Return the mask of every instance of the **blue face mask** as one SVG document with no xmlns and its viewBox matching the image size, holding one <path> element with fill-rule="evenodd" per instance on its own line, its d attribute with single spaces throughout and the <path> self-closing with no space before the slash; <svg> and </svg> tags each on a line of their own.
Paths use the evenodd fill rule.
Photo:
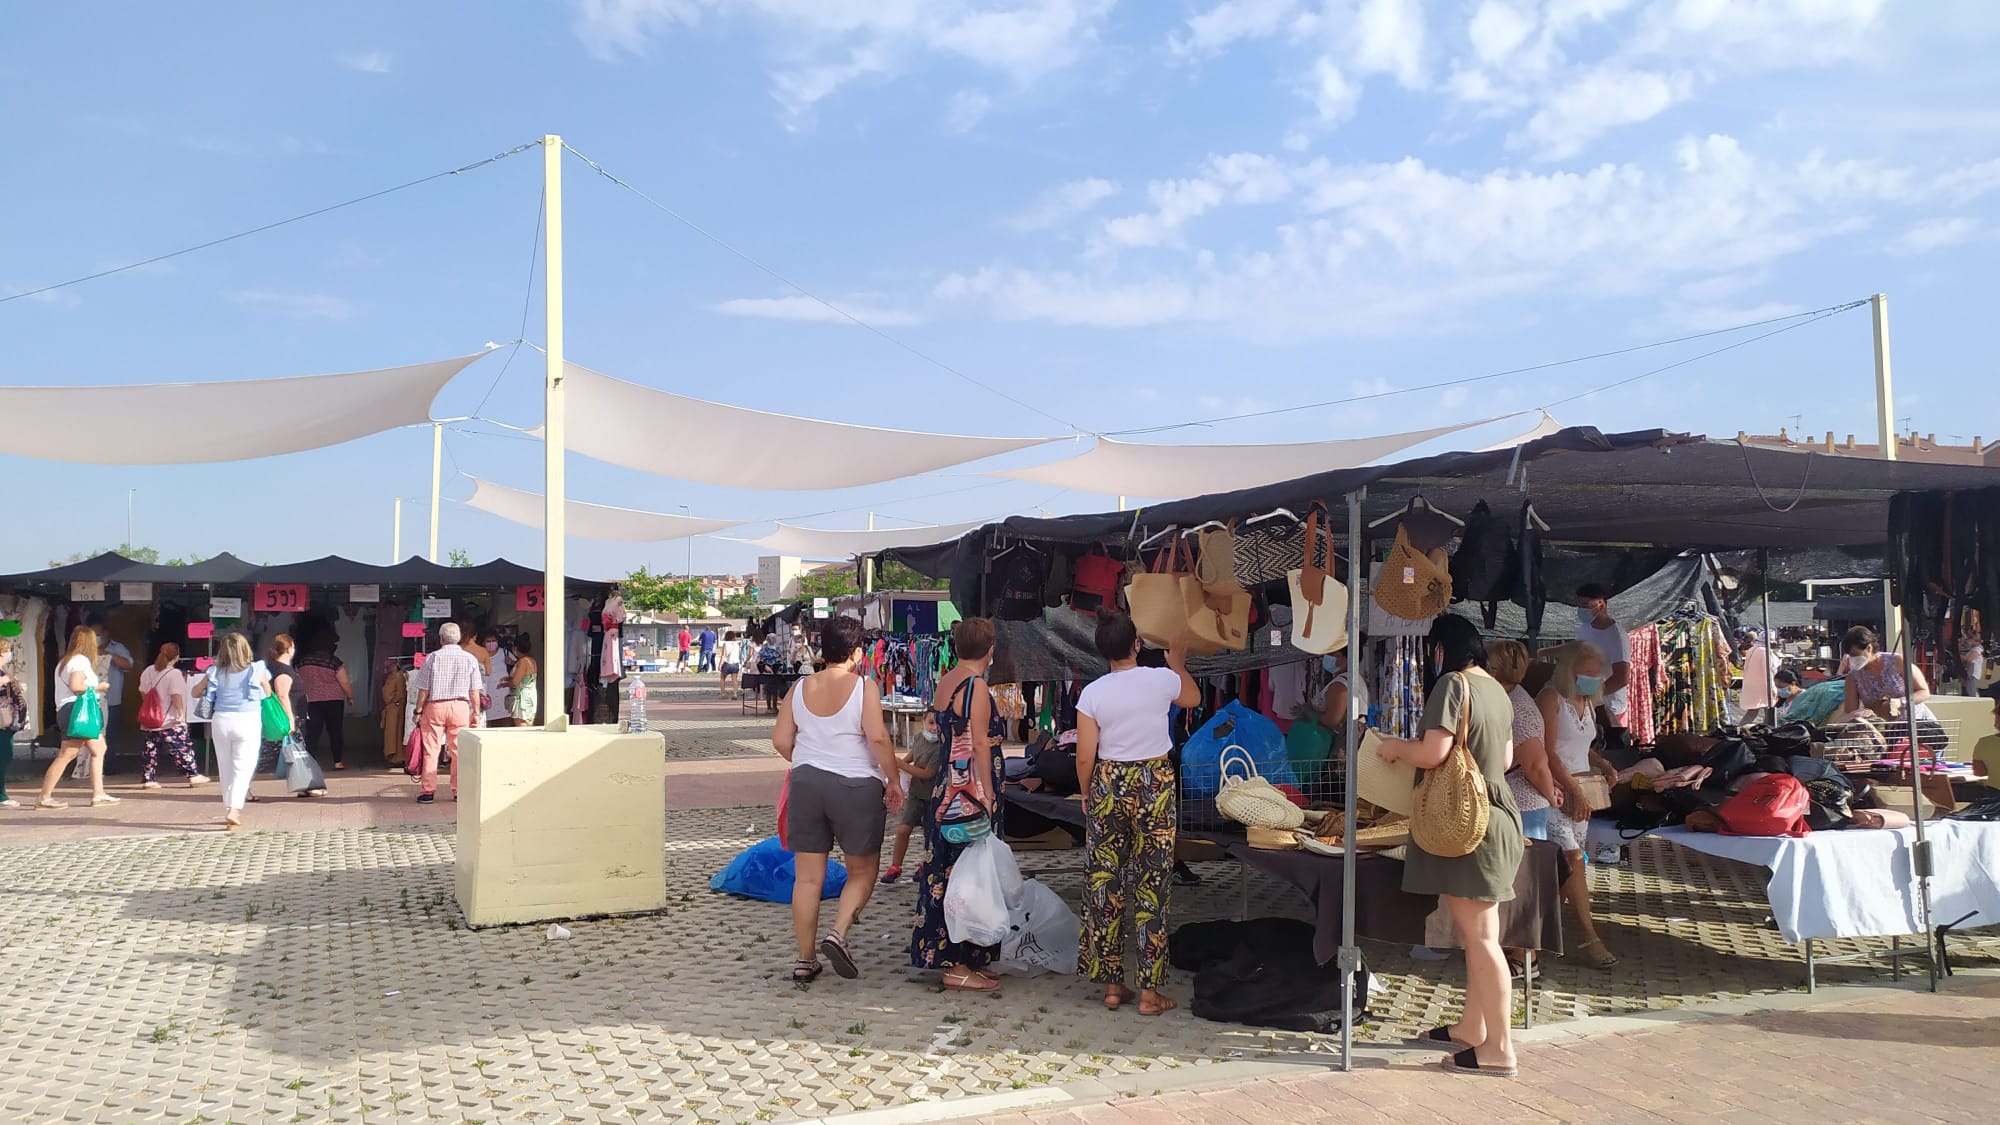
<svg viewBox="0 0 2000 1125">
<path fill-rule="evenodd" d="M 1596 611 L 1588 606 L 1580 606 L 1575 609 L 1579 627 L 1589 627 L 1594 625 Z"/>
<path fill-rule="evenodd" d="M 1321 656 L 1321 663 L 1324 670 L 1331 674 L 1340 674 L 1343 670 L 1340 658 L 1330 655 Z"/>
<path fill-rule="evenodd" d="M 1576 681 L 1576 686 L 1579 693 L 1585 696 L 1595 696 L 1601 693 L 1603 685 L 1602 677 L 1588 676 L 1577 676 Z"/>
</svg>

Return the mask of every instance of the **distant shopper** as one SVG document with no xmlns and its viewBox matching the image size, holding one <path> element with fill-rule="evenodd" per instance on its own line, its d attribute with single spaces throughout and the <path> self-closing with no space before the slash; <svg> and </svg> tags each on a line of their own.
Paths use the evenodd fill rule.
<svg viewBox="0 0 2000 1125">
<path fill-rule="evenodd" d="M 485 699 L 483 713 L 486 726 L 503 726 L 512 724 L 512 715 L 508 699 L 511 689 L 508 679 L 511 673 L 509 656 L 500 644 L 498 632 L 490 628 L 480 631 L 478 649 L 488 659 L 483 671 L 483 687 Z"/>
<path fill-rule="evenodd" d="M 454 799 L 457 791 L 457 748 L 460 731 L 469 726 L 480 703 L 484 672 L 475 657 L 462 646 L 462 630 L 456 622 L 446 622 L 439 629 L 439 648 L 428 656 L 418 673 L 416 706 L 422 733 L 422 764 L 418 802 L 427 804 L 435 802 L 440 754 L 451 754 L 450 774 Z"/>
<path fill-rule="evenodd" d="M 1513 762 L 1504 776 L 1521 817 L 1523 838 L 1532 841 L 1548 841 L 1550 818 L 1564 815 L 1562 790 L 1557 786 L 1550 762 L 1543 716 L 1535 699 L 1521 685 L 1532 665 L 1532 657 L 1525 645 L 1515 640 L 1496 639 L 1486 641 L 1487 671 L 1507 692 L 1512 708 Z M 1523 976 L 1534 963 L 1533 951 L 1509 948 L 1505 951 L 1513 976 Z"/>
<path fill-rule="evenodd" d="M 28 716 L 28 698 L 21 680 L 12 674 L 14 644 L 11 638 L 0 637 L 0 808 L 20 808 L 19 802 L 7 795 L 6 776 L 12 765 L 14 737 L 17 731 L 25 727 Z"/>
<path fill-rule="evenodd" d="M 120 803 L 104 791 L 103 780 L 104 739 L 102 731 L 91 737 L 76 737 L 68 733 L 75 707 L 86 693 L 97 693 L 100 708 L 107 685 L 101 682 L 96 671 L 98 633 L 89 626 L 79 626 L 72 632 L 68 647 L 56 665 L 53 684 L 56 713 L 54 727 L 61 739 L 59 752 L 45 773 L 37 808 L 56 810 L 67 808 L 67 804 L 54 799 L 54 790 L 65 769 L 81 755 L 85 755 L 92 791 L 91 806 L 96 807 Z"/>
<path fill-rule="evenodd" d="M 1545 728 L 1551 768 L 1560 796 L 1559 812 L 1550 814 L 1548 839 L 1566 852 L 1571 871 L 1562 891 L 1578 917 L 1582 941 L 1578 948 L 1585 964 L 1605 970 L 1619 963 L 1596 930 L 1584 861 L 1591 809 L 1576 780 L 1577 775 L 1602 774 L 1609 786 L 1617 784 L 1617 771 L 1592 748 L 1597 734 L 1597 711 L 1606 690 L 1607 656 L 1591 644 L 1580 642 L 1559 648 L 1554 673 L 1537 700 Z"/>
<path fill-rule="evenodd" d="M 105 733 L 107 740 L 111 731 L 115 728 L 120 708 L 124 701 L 126 674 L 136 666 L 131 652 L 125 645 L 111 638 L 101 621 L 95 627 L 98 639 L 100 656 L 106 665 L 104 702 L 105 708 Z"/>
<path fill-rule="evenodd" d="M 934 795 L 935 781 L 941 768 L 942 746 L 933 714 L 926 714 L 918 745 L 897 760 L 900 775 L 899 786 L 905 789 L 890 865 L 883 873 L 881 882 L 891 885 L 900 879 L 912 835 L 924 825 L 925 816 Z"/>
<path fill-rule="evenodd" d="M 1738 699 L 1743 724 L 1769 724 L 1773 721 L 1775 704 L 1775 671 L 1770 650 L 1761 631 L 1755 628 L 1744 631 L 1742 678 Z"/>
<path fill-rule="evenodd" d="M 258 766 L 259 772 L 276 770 L 284 747 L 300 734 L 301 722 L 292 696 L 298 681 L 297 671 L 291 662 L 296 654 L 295 641 L 287 634 L 280 633 L 273 638 L 267 646 L 263 666 L 272 683 L 271 693 L 278 699 L 290 726 L 290 733 L 279 739 L 262 739 Z M 304 796 L 324 795 L 324 790 L 308 790 L 299 795 Z"/>
<path fill-rule="evenodd" d="M 1843 716 L 1865 711 L 1890 722 L 1890 730 L 1909 734 L 1903 722 L 1907 713 L 1915 729 L 1916 741 L 1927 750 L 1940 751 L 1949 747 L 1950 738 L 1927 703 L 1933 693 L 1921 669 L 1906 665 L 1899 654 L 1882 652 L 1876 632 L 1865 626 L 1854 626 L 1843 636 L 1843 648 L 1846 658 Z"/>
<path fill-rule="evenodd" d="M 682 674 L 688 673 L 691 669 L 691 652 L 693 641 L 693 636 L 686 627 L 682 626 L 677 633 L 678 656 L 675 671 Z"/>
<path fill-rule="evenodd" d="M 515 638 L 515 661 L 504 683 L 509 692 L 509 718 L 498 725 L 515 726 L 533 726 L 538 722 L 539 700 L 538 664 L 533 657 L 533 644 L 530 634 L 522 633 Z"/>
<path fill-rule="evenodd" d="M 845 937 L 873 892 L 878 875 L 887 813 L 901 810 L 902 789 L 889 781 L 896 771 L 894 752 L 882 718 L 879 688 L 857 670 L 863 631 L 858 621 L 840 619 L 829 623 L 828 668 L 798 682 L 787 695 L 772 736 L 774 747 L 790 763 L 787 840 L 796 857 L 792 909 L 798 956 L 792 974 L 794 982 L 810 983 L 824 970 L 819 958 L 823 954 L 842 978 L 854 979 L 859 973 Z M 838 843 L 849 875 L 831 928 L 814 943 L 829 855 Z"/>
<path fill-rule="evenodd" d="M 1602 687 L 1602 704 L 1610 726 L 1622 731 L 1628 726 L 1629 688 L 1631 670 L 1627 632 L 1613 619 L 1608 605 L 1609 591 L 1604 585 L 1592 583 L 1582 586 L 1576 592 L 1578 603 L 1578 639 L 1594 646 L 1609 665 Z"/>
<path fill-rule="evenodd" d="M 195 759 L 187 720 L 190 704 L 188 679 L 176 666 L 180 656 L 179 644 L 169 641 L 159 646 L 153 663 L 141 672 L 138 685 L 141 702 L 139 712 L 143 740 L 142 787 L 149 790 L 161 789 L 157 776 L 160 757 L 166 754 L 190 787 L 206 783 Z M 157 723 L 149 724 L 145 720 L 156 705 L 159 716 Z"/>
<path fill-rule="evenodd" d="M 720 695 L 726 699 L 741 696 L 741 674 L 744 670 L 743 659 L 744 646 L 739 642 L 737 633 L 729 631 L 722 638 L 720 644 Z"/>
<path fill-rule="evenodd" d="M 1170 710 L 1200 703 L 1200 690 L 1186 669 L 1186 654 L 1178 644 L 1168 647 L 1165 668 L 1139 667 L 1139 634 L 1129 614 L 1117 613 L 1100 617 L 1094 640 L 1110 671 L 1085 687 L 1078 701 L 1077 771 L 1084 793 L 1086 868 L 1079 972 L 1104 988 L 1103 1004 L 1113 1011 L 1136 1000 L 1141 1015 L 1157 1016 L 1179 1005 L 1159 991 L 1169 966 L 1166 907 L 1178 831 L 1178 785 L 1171 759 Z M 1140 950 L 1136 997 L 1125 982 L 1124 959 L 1129 933 Z"/>
<path fill-rule="evenodd" d="M 249 641 L 241 632 L 230 631 L 217 644 L 215 663 L 194 686 L 195 693 L 206 700 L 211 709 L 210 735 L 215 747 L 226 824 L 231 831 L 242 828 L 242 815 L 257 768 L 262 730 L 261 703 L 274 687 L 265 665 L 255 661 Z"/>
<path fill-rule="evenodd" d="M 345 770 L 345 723 L 347 709 L 354 706 L 353 686 L 348 671 L 336 653 L 338 636 L 329 630 L 320 632 L 314 639 L 308 652 L 299 659 L 296 666 L 305 699 L 305 725 L 302 744 L 309 753 L 313 751 L 322 733 L 326 734 L 334 769 Z"/>
<path fill-rule="evenodd" d="M 714 672 L 717 666 L 716 657 L 718 638 L 716 631 L 711 626 L 704 626 L 697 639 L 699 651 L 699 672 L 706 673 Z"/>
<path fill-rule="evenodd" d="M 1774 722 L 1781 723 L 1785 721 L 1792 704 L 1804 691 L 1798 672 L 1789 667 L 1781 667 L 1774 673 Z"/>
</svg>

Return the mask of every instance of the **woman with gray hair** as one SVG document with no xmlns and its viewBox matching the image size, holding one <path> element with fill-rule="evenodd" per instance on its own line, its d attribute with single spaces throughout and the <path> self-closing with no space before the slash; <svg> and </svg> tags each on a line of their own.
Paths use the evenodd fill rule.
<svg viewBox="0 0 2000 1125">
<path fill-rule="evenodd" d="M 1602 774 L 1608 787 L 1618 784 L 1618 771 L 1593 748 L 1598 734 L 1596 717 L 1610 665 L 1602 651 L 1588 642 L 1574 642 L 1557 649 L 1555 671 L 1537 699 L 1546 736 L 1548 753 L 1561 807 L 1550 813 L 1548 839 L 1566 852 L 1571 872 L 1563 887 L 1564 895 L 1576 913 L 1584 940 L 1579 947 L 1586 965 L 1605 970 L 1619 963 L 1597 932 L 1592 915 L 1584 856 L 1591 808 L 1578 784 L 1577 775 Z"/>
</svg>

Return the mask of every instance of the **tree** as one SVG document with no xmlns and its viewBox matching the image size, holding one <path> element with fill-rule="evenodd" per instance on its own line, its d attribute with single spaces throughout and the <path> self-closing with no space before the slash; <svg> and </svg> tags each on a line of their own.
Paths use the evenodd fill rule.
<svg viewBox="0 0 2000 1125">
<path fill-rule="evenodd" d="M 748 617 L 760 607 L 760 600 L 754 595 L 745 592 L 731 595 L 723 600 L 718 608 L 721 614 L 726 617 Z"/>
<path fill-rule="evenodd" d="M 455 568 L 470 568 L 474 566 L 474 562 L 468 552 L 461 548 L 452 548 L 448 553 L 448 566 Z"/>
<path fill-rule="evenodd" d="M 879 590 L 924 591 L 949 589 L 949 580 L 928 578 L 900 561 L 878 562 L 874 587 Z"/>
<path fill-rule="evenodd" d="M 135 546 L 131 544 L 121 544 L 115 548 L 102 549 L 95 551 L 74 553 L 66 558 L 50 560 L 50 567 L 69 565 L 112 551 L 135 562 L 151 565 L 164 563 L 169 566 L 188 566 L 204 561 L 205 556 L 198 554 L 162 560 L 157 549 L 147 546 Z"/>
<path fill-rule="evenodd" d="M 831 599 L 859 593 L 860 589 L 849 572 L 844 568 L 836 568 L 801 576 L 799 580 L 800 597 L 804 599 L 827 598 Z"/>
<path fill-rule="evenodd" d="M 691 579 L 676 579 L 667 575 L 653 575 L 642 565 L 619 583 L 627 609 L 650 613 L 671 615 L 687 618 L 703 616 L 707 607 L 705 592 L 699 582 Z"/>
</svg>

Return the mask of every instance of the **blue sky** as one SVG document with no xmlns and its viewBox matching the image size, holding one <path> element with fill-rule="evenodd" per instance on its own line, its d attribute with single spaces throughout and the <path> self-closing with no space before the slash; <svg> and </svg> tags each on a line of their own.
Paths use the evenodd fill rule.
<svg viewBox="0 0 2000 1125">
<path fill-rule="evenodd" d="M 1558 359 L 1890 293 L 1900 414 L 1921 432 L 2000 438 L 1990 339 L 2000 207 L 2000 10 L 1980 0 L 1432 0 L 585 0 L 577 4 L 41 5 L 13 12 L 0 60 L 13 152 L 0 165 L 0 296 L 128 262 L 469 162 L 551 132 L 766 265 L 926 353 L 1088 432 L 1114 431 L 1308 403 Z M 519 336 L 539 194 L 539 152 L 273 232 L 0 307 L 0 385 L 94 384 L 247 378 L 373 368 L 446 357 Z M 845 421 L 995 435 L 1061 432 L 1059 425 L 843 322 L 572 160 L 566 168 L 570 358 L 619 377 L 718 401 Z M 404 553 L 423 549 L 430 435 L 404 430 L 321 451 L 228 466 L 82 468 L 0 456 L 11 494 L 0 568 L 19 569 L 123 539 L 127 489 L 136 488 L 136 539 L 169 553 L 231 551 L 256 560 L 389 556 L 391 498 L 407 496 Z M 1874 433 L 1869 322 L 1857 311 L 1560 408 L 1562 421 L 1605 427 Z M 571 456 L 571 497 L 625 506 L 858 527 L 873 509 L 883 524 L 1109 508 L 1112 499 L 951 471 L 864 490 L 775 494 L 679 483 Z M 1296 441 L 1413 429 L 1548 403 L 1714 346 L 1727 338 L 1432 393 L 1172 432 L 1151 441 Z M 540 357 L 525 351 L 499 381 L 501 355 L 472 366 L 439 399 L 436 413 L 538 423 Z M 539 446 L 473 426 L 448 438 L 452 469 L 539 490 Z M 539 562 L 538 533 L 447 502 L 441 545 Z M 573 572 L 684 568 L 686 547 L 571 542 Z M 787 457 L 667 429 L 657 439 L 705 460 Z M 702 539 L 697 570 L 745 569 L 755 551 Z M 1449 445 L 1497 441 L 1515 422 Z M 526 335 L 542 337 L 539 287 Z"/>
</svg>

